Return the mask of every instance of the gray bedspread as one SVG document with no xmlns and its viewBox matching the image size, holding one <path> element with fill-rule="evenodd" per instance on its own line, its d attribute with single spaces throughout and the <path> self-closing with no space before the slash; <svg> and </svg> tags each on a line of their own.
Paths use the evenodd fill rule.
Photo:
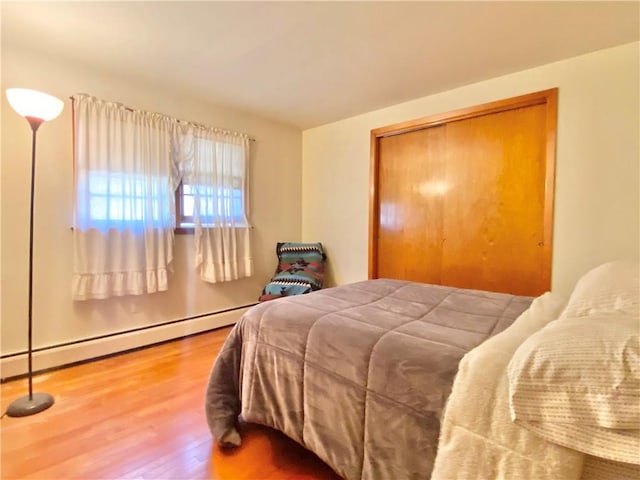
<svg viewBox="0 0 640 480">
<path fill-rule="evenodd" d="M 440 421 L 459 362 L 466 352 L 510 325 L 531 304 L 532 298 L 385 279 L 360 282 L 262 303 L 247 311 L 232 330 L 214 364 L 206 392 L 206 414 L 213 436 L 218 439 L 236 423 L 240 414 L 244 421 L 266 425 L 281 431 L 316 454 L 345 479 L 389 480 L 428 479 L 435 459 Z"/>
</svg>

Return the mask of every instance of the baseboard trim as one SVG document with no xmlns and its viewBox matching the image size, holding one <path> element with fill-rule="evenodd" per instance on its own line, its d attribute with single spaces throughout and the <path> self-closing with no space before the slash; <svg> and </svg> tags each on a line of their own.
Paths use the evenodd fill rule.
<svg viewBox="0 0 640 480">
<path fill-rule="evenodd" d="M 176 320 L 157 325 L 152 325 L 126 331 L 50 346 L 34 349 L 33 356 L 33 369 L 35 374 L 69 366 L 153 345 L 234 324 L 252 304 L 218 312 Z M 27 351 L 5 355 L 0 360 L 0 383 L 27 375 Z"/>
</svg>

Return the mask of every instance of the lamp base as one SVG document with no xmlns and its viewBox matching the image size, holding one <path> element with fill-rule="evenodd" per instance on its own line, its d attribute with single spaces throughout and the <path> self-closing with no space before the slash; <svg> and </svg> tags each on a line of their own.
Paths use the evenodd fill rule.
<svg viewBox="0 0 640 480">
<path fill-rule="evenodd" d="M 54 404 L 54 398 L 50 395 L 46 393 L 34 393 L 31 399 L 26 395 L 15 400 L 8 406 L 6 413 L 9 417 L 21 417 L 36 414 L 47 409 Z"/>
</svg>

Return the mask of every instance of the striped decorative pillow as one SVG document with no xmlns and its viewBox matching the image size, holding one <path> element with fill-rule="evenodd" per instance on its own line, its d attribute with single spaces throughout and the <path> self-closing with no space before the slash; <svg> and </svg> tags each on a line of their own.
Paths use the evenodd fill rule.
<svg viewBox="0 0 640 480">
<path fill-rule="evenodd" d="M 278 258 L 278 265 L 274 275 L 270 281 L 264 288 L 258 301 L 264 301 L 285 296 L 298 295 L 321 289 L 324 281 L 324 269 L 326 256 L 321 243 L 304 243 L 282 242 L 277 244 L 276 251 Z"/>
</svg>

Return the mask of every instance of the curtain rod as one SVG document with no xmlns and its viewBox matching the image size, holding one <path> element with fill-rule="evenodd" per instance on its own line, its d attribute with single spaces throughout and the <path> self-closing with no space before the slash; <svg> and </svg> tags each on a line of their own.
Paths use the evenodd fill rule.
<svg viewBox="0 0 640 480">
<path fill-rule="evenodd" d="M 191 124 L 205 128 L 212 128 L 205 125 L 197 122 L 189 121 L 178 119 L 174 117 L 171 117 L 179 123 L 182 123 Z M 118 102 L 112 102 L 123 106 L 127 111 L 134 112 L 138 111 L 141 112 L 145 112 L 142 110 L 137 110 L 122 104 Z M 256 139 L 247 135 L 249 141 L 254 142 L 256 141 Z M 73 103 L 74 99 L 73 96 L 68 97 L 70 98 Z M 160 114 L 163 115 L 168 116 L 170 115 Z M 224 130 L 226 129 L 222 129 L 220 130 Z"/>
</svg>

